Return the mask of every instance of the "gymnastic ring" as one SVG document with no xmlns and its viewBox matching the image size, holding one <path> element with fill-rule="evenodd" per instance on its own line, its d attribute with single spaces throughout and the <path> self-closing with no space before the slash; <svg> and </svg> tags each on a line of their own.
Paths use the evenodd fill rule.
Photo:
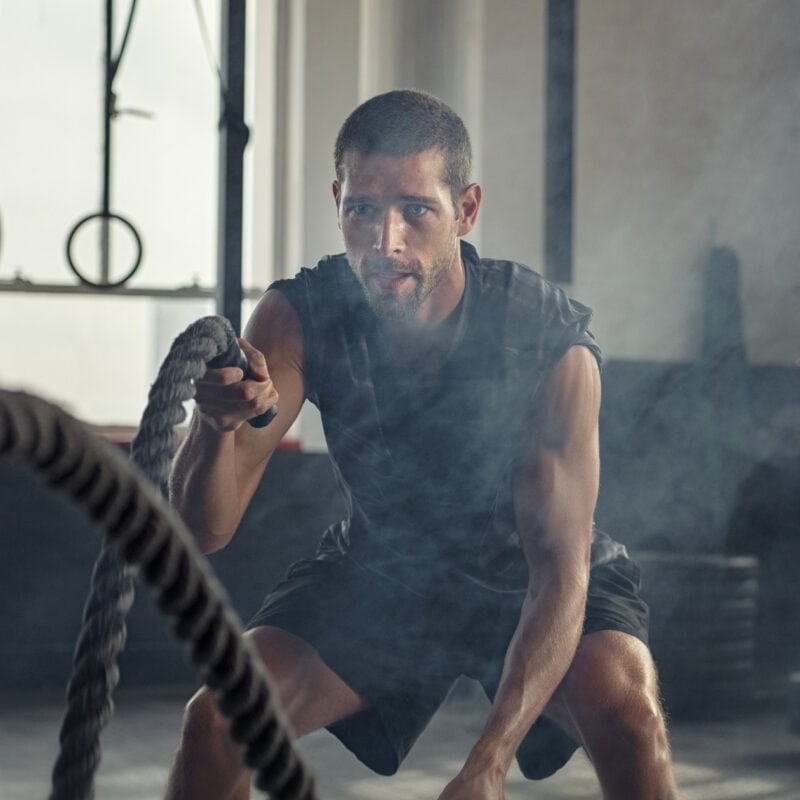
<svg viewBox="0 0 800 800">
<path fill-rule="evenodd" d="M 86 216 L 77 221 L 70 231 L 66 244 L 65 251 L 67 261 L 70 268 L 83 284 L 98 288 L 112 288 L 120 286 L 125 283 L 133 276 L 140 266 L 143 255 L 143 244 L 138 232 L 132 223 L 122 216 L 114 213 L 100 211 Z M 72 255 L 72 246 L 74 238 L 80 228 L 90 221 L 97 218 L 114 219 L 120 222 L 130 231 L 134 238 L 136 249 L 136 256 L 132 266 L 126 274 L 119 280 L 106 282 L 95 282 L 85 277 L 78 269 L 74 262 Z"/>
</svg>

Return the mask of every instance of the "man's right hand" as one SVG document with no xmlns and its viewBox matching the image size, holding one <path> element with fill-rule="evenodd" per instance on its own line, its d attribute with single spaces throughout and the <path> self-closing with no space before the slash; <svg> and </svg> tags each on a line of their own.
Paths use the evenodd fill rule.
<svg viewBox="0 0 800 800">
<path fill-rule="evenodd" d="M 238 339 L 239 343 L 248 361 L 249 373 L 247 380 L 243 380 L 243 371 L 237 367 L 228 367 L 207 370 L 203 377 L 196 382 L 195 397 L 197 412 L 204 422 L 219 432 L 231 432 L 236 430 L 251 418 L 258 416 L 277 404 L 279 397 L 270 377 L 263 353 L 244 339 Z"/>
</svg>

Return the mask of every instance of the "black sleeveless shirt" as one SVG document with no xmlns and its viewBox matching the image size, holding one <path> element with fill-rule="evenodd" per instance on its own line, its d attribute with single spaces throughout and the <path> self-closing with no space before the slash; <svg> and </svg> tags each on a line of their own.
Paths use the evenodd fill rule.
<svg viewBox="0 0 800 800">
<path fill-rule="evenodd" d="M 540 400 L 549 373 L 568 348 L 577 343 L 589 347 L 600 361 L 600 350 L 587 328 L 592 312 L 528 268 L 516 262 L 480 259 L 472 246 L 462 241 L 461 252 L 466 274 L 465 293 L 458 308 L 452 345 L 443 365 L 434 372 L 413 375 L 393 364 L 380 325 L 344 255 L 326 257 L 313 269 L 302 269 L 295 277 L 271 284 L 285 295 L 297 313 L 303 330 L 307 398 L 319 408 L 329 453 L 346 502 L 347 518 L 324 533 L 317 558 L 348 558 L 422 595 L 454 573 L 497 591 L 522 590 L 527 584 L 527 567 L 515 530 L 511 487 L 514 465 L 530 441 L 531 411 Z M 592 563 L 608 560 L 625 549 L 596 532 Z"/>
</svg>

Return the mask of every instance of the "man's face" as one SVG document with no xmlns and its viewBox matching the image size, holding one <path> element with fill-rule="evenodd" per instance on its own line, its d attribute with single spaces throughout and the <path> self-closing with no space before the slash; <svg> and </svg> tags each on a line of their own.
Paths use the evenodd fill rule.
<svg viewBox="0 0 800 800">
<path fill-rule="evenodd" d="M 370 305 L 381 318 L 388 322 L 434 321 L 440 306 L 444 307 L 458 285 L 458 298 L 463 284 L 458 239 L 465 231 L 449 188 L 443 181 L 444 157 L 438 150 L 429 150 L 409 156 L 366 155 L 351 151 L 345 155 L 342 183 L 334 183 L 334 194 L 348 259 L 353 270 L 363 287 Z"/>
</svg>

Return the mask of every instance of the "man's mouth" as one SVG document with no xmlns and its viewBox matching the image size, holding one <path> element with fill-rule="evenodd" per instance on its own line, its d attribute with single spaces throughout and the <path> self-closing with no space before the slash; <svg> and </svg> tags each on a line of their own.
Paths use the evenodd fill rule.
<svg viewBox="0 0 800 800">
<path fill-rule="evenodd" d="M 370 279 L 383 292 L 394 292 L 401 288 L 404 284 L 415 277 L 414 273 L 397 271 L 380 271 L 371 274 Z"/>
</svg>

